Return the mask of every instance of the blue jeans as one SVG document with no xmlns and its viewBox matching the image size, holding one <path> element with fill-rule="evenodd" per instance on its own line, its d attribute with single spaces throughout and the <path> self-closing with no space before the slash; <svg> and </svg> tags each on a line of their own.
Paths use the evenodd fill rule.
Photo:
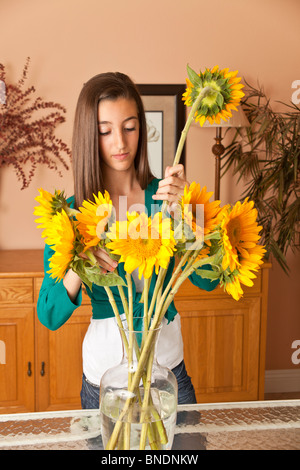
<svg viewBox="0 0 300 470">
<path fill-rule="evenodd" d="M 172 370 L 177 380 L 178 386 L 178 404 L 193 404 L 197 403 L 194 388 L 191 379 L 188 375 L 186 370 L 184 361 L 183 361 Z M 81 403 L 82 409 L 99 409 L 99 387 L 88 382 L 84 374 L 83 373 L 82 385 L 81 394 L 80 392 L 81 399 Z"/>
</svg>

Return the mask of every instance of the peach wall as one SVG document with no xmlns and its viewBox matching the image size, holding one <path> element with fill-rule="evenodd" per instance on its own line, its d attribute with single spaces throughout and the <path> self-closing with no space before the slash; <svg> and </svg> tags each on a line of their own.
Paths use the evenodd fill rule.
<svg viewBox="0 0 300 470">
<path fill-rule="evenodd" d="M 258 80 L 272 99 L 288 102 L 291 98 L 293 80 L 300 79 L 299 52 L 299 24 L 300 2 L 296 0 L 218 0 L 211 2 L 200 0 L 127 0 L 115 0 L 111 2 L 100 0 L 0 0 L 0 37 L 1 51 L 0 62 L 5 64 L 10 79 L 18 80 L 27 56 L 31 57 L 29 84 L 35 84 L 39 95 L 45 99 L 59 102 L 67 108 L 66 123 L 60 126 L 57 133 L 70 145 L 74 110 L 77 97 L 83 83 L 91 76 L 102 71 L 117 70 L 127 73 L 138 83 L 185 83 L 187 62 L 196 69 L 217 65 L 239 70 L 240 74 L 253 84 Z M 63 180 L 46 168 L 40 167 L 30 187 L 22 192 L 11 168 L 0 169 L 0 249 L 42 248 L 43 243 L 34 224 L 33 209 L 37 188 L 42 187 L 51 191 L 55 188 L 65 189 L 69 196 L 72 192 L 72 172 L 63 171 Z M 267 369 L 292 368 L 290 347 L 293 340 L 300 338 L 299 256 L 292 260 L 293 269 L 291 279 L 287 278 L 275 265 L 271 270 L 270 303 L 268 324 Z M 187 141 L 187 179 L 195 180 L 213 190 L 214 178 L 214 162 L 211 153 L 214 130 L 193 127 Z M 221 181 L 221 198 L 223 203 L 233 202 L 239 197 L 242 187 L 229 174 Z"/>
</svg>

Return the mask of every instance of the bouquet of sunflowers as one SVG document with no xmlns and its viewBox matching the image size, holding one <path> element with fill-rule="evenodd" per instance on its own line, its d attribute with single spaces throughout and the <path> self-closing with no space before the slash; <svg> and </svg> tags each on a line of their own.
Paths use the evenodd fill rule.
<svg viewBox="0 0 300 470">
<path fill-rule="evenodd" d="M 37 222 L 42 229 L 46 244 L 50 245 L 54 252 L 50 260 L 49 274 L 57 280 L 61 280 L 68 269 L 74 270 L 91 290 L 94 283 L 104 287 L 118 323 L 123 325 L 110 287 L 118 286 L 128 325 L 133 325 L 131 298 L 132 286 L 131 273 L 138 268 L 140 277 L 144 278 L 144 290 L 142 296 L 145 325 L 149 331 L 154 330 L 160 325 L 181 284 L 194 272 L 201 277 L 219 281 L 220 285 L 235 299 L 239 300 L 243 294 L 242 285 L 251 286 L 262 261 L 265 250 L 258 244 L 261 227 L 257 224 L 257 212 L 252 201 L 237 202 L 234 206 L 227 204 L 222 207 L 220 201 L 209 201 L 213 194 L 194 182 L 185 188 L 173 218 L 167 215 L 165 202 L 159 212 L 149 216 L 145 213 L 128 212 L 126 221 L 117 221 L 109 192 L 94 194 L 94 201 L 84 201 L 77 211 L 71 208 L 62 192 L 56 191 L 53 195 L 41 188 L 36 199 L 39 204 L 34 213 L 38 216 Z M 180 139 L 174 161 L 177 165 L 191 123 L 194 118 L 201 125 L 207 120 L 218 123 L 221 118 L 225 120 L 231 116 L 231 110 L 237 107 L 243 94 L 237 72 L 230 72 L 226 69 L 221 70 L 217 67 L 198 74 L 188 67 L 187 89 L 183 97 L 186 105 L 192 107 Z M 134 393 L 151 365 L 148 361 L 152 338 L 149 334 L 138 350 L 138 365 L 132 375 L 128 389 L 129 393 Z M 104 275 L 93 254 L 93 247 L 102 247 L 120 263 L 124 263 L 125 279 L 120 276 L 117 269 Z M 122 420 L 118 420 L 107 447 L 114 450 L 122 433 Z M 167 285 L 163 283 L 172 257 L 178 257 L 178 262 Z M 157 276 L 153 298 L 148 302 L 149 285 L 154 272 Z M 139 448 L 145 448 L 146 436 L 151 434 L 151 426 L 146 423 Z M 162 427 L 157 426 L 160 443 L 164 443 L 165 435 Z M 129 410 L 132 399 L 129 395 L 124 407 L 124 414 Z M 134 347 L 124 338 L 126 349 Z M 128 299 L 124 294 L 123 286 L 128 287 Z M 147 401 L 151 400 L 151 395 L 147 394 Z M 156 443 L 153 448 L 162 448 Z M 84 259 L 80 253 L 86 253 Z"/>
</svg>

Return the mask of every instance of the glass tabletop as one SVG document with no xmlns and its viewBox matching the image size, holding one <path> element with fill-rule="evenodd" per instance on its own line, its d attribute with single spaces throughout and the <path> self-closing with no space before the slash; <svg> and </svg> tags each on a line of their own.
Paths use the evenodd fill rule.
<svg viewBox="0 0 300 470">
<path fill-rule="evenodd" d="M 288 401 L 271 401 L 205 404 L 178 406 L 177 423 L 172 450 L 300 450 L 300 400 L 290 400 Z M 100 431 L 99 410 L 79 410 L 74 411 L 42 412 L 0 415 L 0 450 L 103 450 Z"/>
</svg>

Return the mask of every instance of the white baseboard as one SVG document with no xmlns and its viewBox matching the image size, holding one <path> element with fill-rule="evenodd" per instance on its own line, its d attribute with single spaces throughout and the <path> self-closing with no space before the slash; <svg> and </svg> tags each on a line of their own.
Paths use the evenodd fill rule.
<svg viewBox="0 0 300 470">
<path fill-rule="evenodd" d="M 271 393 L 292 392 L 296 392 L 300 391 L 300 369 L 289 369 L 285 370 L 265 370 L 265 393 Z"/>
</svg>

